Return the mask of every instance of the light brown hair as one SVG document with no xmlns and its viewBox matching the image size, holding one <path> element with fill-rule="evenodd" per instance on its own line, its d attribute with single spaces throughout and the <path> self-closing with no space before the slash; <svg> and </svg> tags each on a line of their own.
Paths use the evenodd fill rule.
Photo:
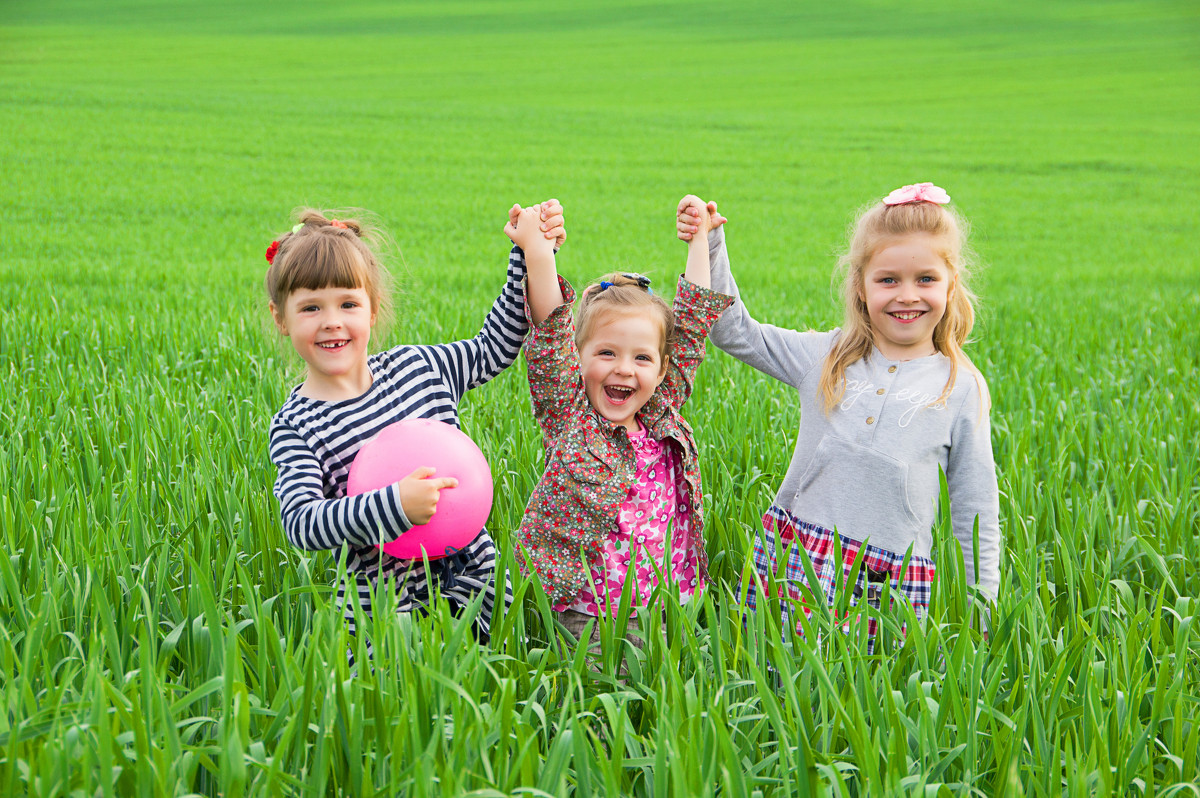
<svg viewBox="0 0 1200 798">
<path fill-rule="evenodd" d="M 599 318 L 606 313 L 615 312 L 630 314 L 645 314 L 660 321 L 662 335 L 659 349 L 661 362 L 666 365 L 671 345 L 675 337 L 675 323 L 673 310 L 661 297 L 651 292 L 648 286 L 643 286 L 637 276 L 621 273 L 612 273 L 591 284 L 584 290 L 575 314 L 576 331 L 575 340 L 577 348 L 581 348 L 589 338 Z M 611 284 L 606 288 L 601 288 L 602 281 Z"/>
<path fill-rule="evenodd" d="M 391 275 L 381 261 L 380 253 L 389 248 L 390 242 L 378 227 L 355 218 L 352 214 L 365 215 L 361 210 L 323 211 L 302 207 L 295 212 L 299 225 L 276 239 L 279 245 L 264 280 L 266 291 L 278 314 L 282 315 L 286 300 L 296 289 L 317 290 L 329 287 L 362 288 L 367 292 L 380 334 L 385 330 L 392 312 Z"/>
<path fill-rule="evenodd" d="M 930 202 L 916 202 L 890 206 L 879 202 L 862 212 L 852 227 L 848 249 L 840 258 L 841 291 L 845 304 L 845 315 L 840 335 L 824 361 L 819 387 L 827 415 L 845 394 L 845 371 L 848 366 L 870 355 L 875 340 L 868 309 L 863 299 L 865 269 L 874 255 L 896 239 L 915 234 L 925 234 L 933 237 L 949 272 L 949 284 L 946 311 L 932 333 L 935 350 L 950 359 L 950 375 L 935 404 L 944 403 L 953 389 L 960 367 L 979 373 L 963 350 L 974 324 L 976 298 L 968 286 L 974 256 L 968 245 L 969 224 L 954 208 Z"/>
</svg>

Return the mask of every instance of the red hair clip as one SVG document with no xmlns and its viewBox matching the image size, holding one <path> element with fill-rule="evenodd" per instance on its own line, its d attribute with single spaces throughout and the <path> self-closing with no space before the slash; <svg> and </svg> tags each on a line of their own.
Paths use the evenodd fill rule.
<svg viewBox="0 0 1200 798">
<path fill-rule="evenodd" d="M 273 265 L 273 262 L 280 246 L 279 241 L 276 240 L 271 242 L 271 243 L 267 249 L 265 255 L 268 264 Z"/>
<path fill-rule="evenodd" d="M 330 225 L 335 228 L 342 229 L 348 229 L 348 226 L 341 220 L 334 219 L 330 221 Z"/>
</svg>

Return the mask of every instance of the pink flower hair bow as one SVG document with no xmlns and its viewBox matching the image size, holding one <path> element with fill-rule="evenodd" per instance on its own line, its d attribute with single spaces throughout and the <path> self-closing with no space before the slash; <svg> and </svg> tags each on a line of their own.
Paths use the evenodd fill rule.
<svg viewBox="0 0 1200 798">
<path fill-rule="evenodd" d="M 929 182 L 920 183 L 904 186 L 893 191 L 883 200 L 883 204 L 891 206 L 917 202 L 929 202 L 941 205 L 946 204 L 951 200 L 945 190 Z"/>
</svg>

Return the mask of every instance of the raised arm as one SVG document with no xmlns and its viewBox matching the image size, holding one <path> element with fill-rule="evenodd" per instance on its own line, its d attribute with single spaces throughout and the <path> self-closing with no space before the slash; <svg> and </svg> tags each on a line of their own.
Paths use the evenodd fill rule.
<svg viewBox="0 0 1200 798">
<path fill-rule="evenodd" d="M 724 218 L 717 212 L 716 203 L 708 202 L 706 206 L 712 221 L 707 240 L 713 290 L 735 297 L 734 303 L 711 329 L 710 338 L 722 351 L 787 384 L 797 387 L 808 371 L 819 359 L 824 351 L 818 338 L 810 334 L 758 322 L 750 315 L 742 300 L 730 269 L 723 228 Z M 701 238 L 699 228 L 700 217 L 692 202 L 681 202 L 677 219 L 678 238 L 689 241 L 689 247 L 696 245 L 696 240 Z"/>
<path fill-rule="evenodd" d="M 685 273 L 678 283 L 674 300 L 675 334 L 668 360 L 668 370 L 660 390 L 677 407 L 681 407 L 690 397 L 696 372 L 705 355 L 705 340 L 711 328 L 732 300 L 730 296 L 718 293 L 710 288 L 709 255 L 706 238 L 697 234 L 697 238 L 689 243 Z M 693 195 L 687 195 L 678 207 L 693 206 L 697 212 L 706 232 L 718 220 L 722 225 L 726 220 L 710 213 L 703 201 Z"/>
<path fill-rule="evenodd" d="M 677 211 L 677 215 L 687 214 L 695 220 L 693 234 L 688 241 L 688 253 L 684 277 L 691 283 L 706 288 L 711 288 L 710 257 L 707 241 L 710 231 L 719 225 L 714 225 L 715 203 L 710 213 L 708 205 L 695 195 L 687 195 L 680 201 Z"/>
<path fill-rule="evenodd" d="M 509 254 L 506 281 L 479 331 L 473 338 L 424 348 L 440 367 L 452 391 L 453 399 L 457 402 L 466 391 L 486 383 L 514 362 L 528 329 L 528 321 L 525 312 L 524 284 L 527 266 L 525 253 L 520 246 L 514 246 Z M 550 250 L 565 237 L 561 207 L 556 200 L 549 200 L 529 209 L 531 213 L 530 231 Z"/>
<path fill-rule="evenodd" d="M 564 299 L 558 283 L 553 242 L 546 238 L 539 226 L 540 218 L 539 206 L 523 209 L 517 204 L 510 211 L 510 220 L 504 231 L 519 249 L 524 252 L 527 275 L 527 296 L 530 313 L 530 321 L 535 325 L 542 323 L 556 308 L 563 304 Z"/>
<path fill-rule="evenodd" d="M 675 336 L 670 349 L 667 372 L 659 390 L 677 407 L 681 407 L 690 397 L 696 372 L 705 356 L 705 341 L 713 325 L 732 301 L 731 297 L 689 281 L 685 275 L 678 282 L 673 307 L 675 319 Z"/>
</svg>

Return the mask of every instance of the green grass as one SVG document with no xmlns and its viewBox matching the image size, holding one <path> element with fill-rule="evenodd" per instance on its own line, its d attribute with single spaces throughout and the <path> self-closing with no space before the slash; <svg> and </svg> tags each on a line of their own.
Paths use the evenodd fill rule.
<svg viewBox="0 0 1200 798">
<path fill-rule="evenodd" d="M 1197 795 L 1200 743 L 1200 457 L 1200 328 L 1199 195 L 1200 15 L 1191 3 L 768 3 L 607 3 L 575 8 L 533 3 L 83 3 L 6 3 L 0 18 L 0 494 L 0 793 L 11 795 L 531 794 L 788 795 L 807 789 L 834 794 Z M 688 412 L 701 447 L 715 587 L 695 606 L 668 606 L 665 630 L 641 653 L 607 637 L 599 669 L 556 638 L 537 587 L 515 578 L 519 602 L 484 649 L 439 607 L 431 620 L 374 619 L 375 669 L 353 674 L 343 656 L 350 642 L 330 601 L 337 560 L 289 548 L 278 525 L 266 427 L 300 368 L 270 330 L 262 291 L 263 251 L 297 204 L 368 207 L 380 215 L 402 251 L 400 311 L 389 341 L 441 341 L 474 333 L 504 275 L 504 210 L 554 195 L 564 202 L 570 234 L 559 267 L 574 281 L 630 266 L 668 283 L 686 258 L 673 233 L 673 204 L 687 191 L 721 202 L 734 268 L 753 313 L 781 325 L 828 328 L 840 318 L 828 288 L 833 256 L 856 207 L 917 179 L 943 184 L 974 224 L 984 306 L 971 354 L 990 381 L 1005 547 L 993 635 L 982 640 L 943 531 L 932 615 L 897 651 L 872 658 L 821 615 L 822 648 L 780 633 L 777 611 L 743 618 L 732 598 L 754 528 L 787 467 L 799 413 L 790 393 L 719 353 L 710 354 Z M 498 487 L 489 528 L 506 543 L 538 474 L 539 441 L 519 366 L 466 399 L 463 422 L 490 458 Z"/>
</svg>

